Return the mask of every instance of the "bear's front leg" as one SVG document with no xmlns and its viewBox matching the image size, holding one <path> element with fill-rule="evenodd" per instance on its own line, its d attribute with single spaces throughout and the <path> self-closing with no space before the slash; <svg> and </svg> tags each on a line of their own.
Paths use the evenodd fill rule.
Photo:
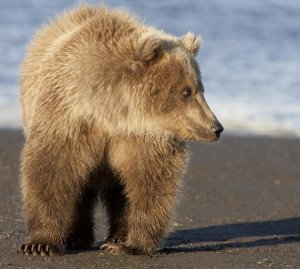
<svg viewBox="0 0 300 269">
<path fill-rule="evenodd" d="M 151 182 L 133 182 L 128 184 L 128 194 L 130 202 L 128 221 L 128 232 L 127 239 L 125 243 L 127 250 L 121 249 L 121 252 L 126 252 L 130 254 L 149 254 L 153 253 L 165 237 L 172 220 L 173 211 L 176 199 L 178 182 L 176 180 L 163 177 L 161 181 Z M 159 179 L 160 175 L 155 175 L 153 170 L 150 175 Z M 137 181 L 143 181 L 140 177 Z M 137 173 L 136 176 L 140 176 Z M 144 177 L 144 181 L 145 179 L 148 177 Z"/>
<path fill-rule="evenodd" d="M 69 236 L 73 231 L 74 222 L 78 219 L 79 210 L 83 206 L 79 203 L 82 199 L 83 187 L 87 183 L 89 167 L 90 163 L 80 159 L 80 155 L 73 146 L 66 143 L 60 146 L 59 142 L 50 146 L 46 144 L 38 143 L 38 139 L 28 141 L 23 149 L 22 174 L 22 187 L 24 198 L 24 203 L 27 220 L 28 237 L 26 241 L 19 249 L 19 254 L 44 256 L 62 254 Z M 82 155 L 83 149 L 78 147 Z M 83 222 L 87 220 L 82 219 Z"/>
<path fill-rule="evenodd" d="M 186 152 L 184 147 L 177 144 L 172 141 L 148 141 L 131 138 L 126 140 L 126 143 L 119 142 L 113 148 L 110 156 L 112 165 L 119 173 L 125 187 L 125 191 L 128 204 L 127 213 L 128 231 L 126 240 L 123 244 L 109 243 L 102 245 L 101 249 L 114 254 L 120 253 L 135 254 L 149 254 L 153 253 L 165 237 L 171 222 L 172 218 L 173 209 L 176 202 L 176 198 L 186 160 Z"/>
</svg>

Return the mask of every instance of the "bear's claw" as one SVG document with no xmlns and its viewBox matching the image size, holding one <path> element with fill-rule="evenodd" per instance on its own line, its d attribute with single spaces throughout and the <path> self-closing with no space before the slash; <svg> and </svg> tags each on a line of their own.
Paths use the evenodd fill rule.
<svg viewBox="0 0 300 269">
<path fill-rule="evenodd" d="M 44 256 L 50 256 L 61 255 L 61 251 L 56 247 L 48 244 L 21 244 L 23 245 L 19 248 L 18 253 L 22 255 L 28 255 L 39 256 L 37 255 Z"/>
<path fill-rule="evenodd" d="M 100 250 L 102 250 L 111 254 L 117 255 L 120 254 L 128 254 L 127 250 L 126 252 L 126 247 L 116 243 L 105 243 L 100 246 Z"/>
</svg>

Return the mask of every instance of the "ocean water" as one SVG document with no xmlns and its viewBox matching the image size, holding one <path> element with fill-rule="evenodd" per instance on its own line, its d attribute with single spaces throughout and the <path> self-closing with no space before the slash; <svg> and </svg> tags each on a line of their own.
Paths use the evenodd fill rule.
<svg viewBox="0 0 300 269">
<path fill-rule="evenodd" d="M 111 6 L 122 6 L 142 17 L 147 23 L 179 36 L 191 31 L 202 37 L 204 41 L 204 45 L 198 56 L 204 82 L 206 99 L 228 133 L 300 137 L 300 0 L 254 0 L 250 1 L 228 0 L 188 0 L 184 1 L 176 0 L 145 1 L 137 0 L 128 1 L 112 0 L 104 2 Z M 39 27 L 64 9 L 73 7 L 79 1 L 65 0 L 0 0 L 0 127 L 21 127 L 21 121 L 18 92 L 19 66 L 24 56 L 27 45 Z M 90 3 L 101 3 L 98 1 L 86 1 Z"/>
</svg>

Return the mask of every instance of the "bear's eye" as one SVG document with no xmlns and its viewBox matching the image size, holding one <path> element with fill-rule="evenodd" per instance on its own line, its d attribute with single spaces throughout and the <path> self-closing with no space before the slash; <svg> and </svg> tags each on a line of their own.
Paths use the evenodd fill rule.
<svg viewBox="0 0 300 269">
<path fill-rule="evenodd" d="M 182 91 L 182 96 L 185 98 L 190 97 L 192 94 L 192 89 L 191 88 L 187 88 Z"/>
</svg>

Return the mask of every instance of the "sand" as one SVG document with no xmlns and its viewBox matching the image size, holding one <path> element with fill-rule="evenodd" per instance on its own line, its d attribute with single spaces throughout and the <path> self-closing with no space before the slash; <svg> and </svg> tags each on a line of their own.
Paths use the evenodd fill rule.
<svg viewBox="0 0 300 269">
<path fill-rule="evenodd" d="M 172 227 L 173 232 L 169 236 L 164 246 L 154 256 L 115 256 L 101 252 L 97 247 L 105 237 L 106 225 L 105 216 L 100 206 L 97 211 L 97 240 L 93 249 L 75 253 L 68 253 L 64 256 L 47 258 L 17 256 L 16 251 L 26 236 L 19 184 L 19 155 L 24 140 L 19 130 L 0 130 L 0 268 L 7 268 L 199 268 L 219 268 L 223 269 L 246 268 L 300 268 L 300 139 L 275 139 L 260 137 L 243 137 L 225 136 L 219 144 L 190 144 L 192 155 L 190 165 L 184 180 L 184 188 L 175 221 Z"/>
</svg>

